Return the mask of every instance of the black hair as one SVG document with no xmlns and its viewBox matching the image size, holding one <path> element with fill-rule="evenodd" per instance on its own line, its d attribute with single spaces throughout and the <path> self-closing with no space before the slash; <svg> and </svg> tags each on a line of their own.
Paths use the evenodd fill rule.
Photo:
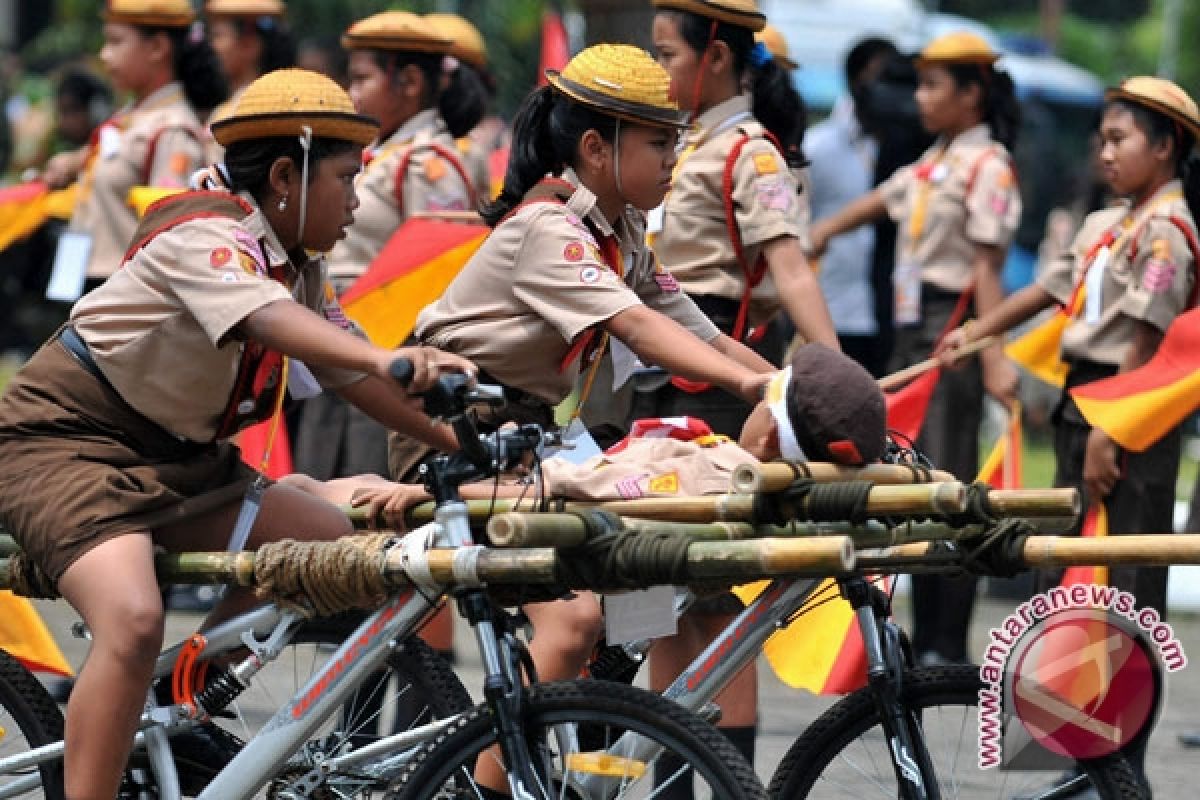
<svg viewBox="0 0 1200 800">
<path fill-rule="evenodd" d="M 265 15 L 252 18 L 243 18 L 235 20 L 240 32 L 251 32 L 258 37 L 262 45 L 258 66 L 259 73 L 264 74 L 280 69 L 289 68 L 295 65 L 297 52 L 295 42 L 286 24 L 281 20 L 269 15 Z"/>
<path fill-rule="evenodd" d="M 56 88 L 56 97 L 70 98 L 77 107 L 87 110 L 88 114 L 94 125 L 100 124 L 111 114 L 113 97 L 111 89 L 102 79 L 88 69 L 78 66 L 66 67 L 60 76 Z"/>
<path fill-rule="evenodd" d="M 449 73 L 449 82 L 438 99 L 438 109 L 452 136 L 456 138 L 464 136 L 478 124 L 486 112 L 490 96 L 485 77 L 473 67 L 464 63 L 461 63 Z"/>
<path fill-rule="evenodd" d="M 221 69 L 218 58 L 206 38 L 192 36 L 193 27 L 140 27 L 145 36 L 152 36 L 160 32 L 165 34 L 171 43 L 174 73 L 175 77 L 182 85 L 188 104 L 202 117 L 229 97 L 229 87 Z"/>
<path fill-rule="evenodd" d="M 614 142 L 617 127 L 616 118 L 565 98 L 550 86 L 543 86 L 529 93 L 516 113 L 512 125 L 512 143 L 502 191 L 495 201 L 485 205 L 481 213 L 487 224 L 494 226 L 522 201 L 526 193 L 547 174 L 557 174 L 575 162 L 581 137 L 589 130 L 595 129 L 605 142 Z"/>
<path fill-rule="evenodd" d="M 1115 107 L 1129 111 L 1133 117 L 1135 125 L 1145 134 L 1150 143 L 1155 145 L 1168 140 L 1172 145 L 1172 154 L 1175 160 L 1175 174 L 1181 180 L 1187 205 L 1194 221 L 1200 222 L 1200 161 L 1194 152 L 1195 138 L 1189 130 L 1168 115 L 1123 98 L 1114 98 L 1105 105 L 1105 112 Z"/>
<path fill-rule="evenodd" d="M 963 88 L 973 83 L 980 86 L 984 121 L 989 127 L 993 138 L 1011 152 L 1015 146 L 1020 125 L 1020 111 L 1013 82 L 1007 72 L 996 69 L 991 65 L 949 63 L 944 65 L 958 87 Z"/>
<path fill-rule="evenodd" d="M 347 64 L 348 56 L 345 50 L 341 47 L 339 36 L 328 34 L 305 38 L 300 41 L 297 48 L 297 61 L 301 52 L 308 51 L 320 52 L 328 61 L 329 77 L 340 85 L 347 85 Z"/>
<path fill-rule="evenodd" d="M 248 191 L 261 205 L 265 204 L 271 166 L 281 157 L 291 159 L 298 169 L 303 163 L 304 153 L 298 136 L 283 136 L 241 140 L 230 144 L 224 151 L 224 162 L 231 191 Z M 322 159 L 361 149 L 361 145 L 346 140 L 323 137 L 313 137 L 309 155 L 309 183 L 316 177 L 316 166 Z"/>
<path fill-rule="evenodd" d="M 753 34 L 749 29 L 719 21 L 715 21 L 715 36 L 713 36 L 714 20 L 691 12 L 669 10 L 658 12 L 676 19 L 681 37 L 697 54 L 703 54 L 712 41 L 722 41 L 728 46 L 733 57 L 735 76 L 748 76 L 753 99 L 752 106 L 754 115 L 779 142 L 790 166 L 797 167 L 805 164 L 801 146 L 806 125 L 807 109 L 789 74 L 772 57 L 759 65 L 754 64 L 752 58 L 755 42 Z M 685 87 L 679 87 L 680 91 L 691 91 Z"/>
<path fill-rule="evenodd" d="M 423 75 L 425 91 L 421 99 L 421 108 L 426 109 L 438 106 L 440 97 L 440 82 L 442 70 L 443 56 L 439 54 L 426 53 L 411 51 L 393 51 L 371 50 L 375 62 L 380 68 L 394 77 L 400 70 L 410 65 L 416 65 Z"/>
<path fill-rule="evenodd" d="M 854 86 L 858 81 L 863 71 L 879 56 L 892 57 L 899 53 L 896 47 L 890 40 L 880 37 L 867 37 L 857 42 L 849 51 L 844 62 L 844 76 L 848 88 Z"/>
</svg>

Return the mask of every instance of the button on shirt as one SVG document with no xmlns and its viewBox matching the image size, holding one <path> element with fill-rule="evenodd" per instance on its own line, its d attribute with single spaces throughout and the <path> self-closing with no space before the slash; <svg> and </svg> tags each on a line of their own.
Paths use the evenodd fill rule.
<svg viewBox="0 0 1200 800">
<path fill-rule="evenodd" d="M 562 178 L 577 188 L 566 204 L 551 201 L 526 203 L 496 227 L 438 301 L 420 313 L 414 330 L 422 341 L 466 357 L 501 382 L 557 405 L 573 388 L 581 366 L 578 359 L 560 372 L 560 366 L 572 343 L 586 330 L 637 304 L 644 304 L 674 319 L 704 341 L 712 341 L 720 332 L 680 289 L 668 271 L 658 271 L 644 243 L 644 220 L 640 213 L 628 207 L 613 228 L 603 216 L 592 193 L 578 184 L 577 176 L 569 169 Z M 623 261 L 624 279 L 605 264 L 597 241 L 584 219 L 602 236 L 615 235 Z"/>
<path fill-rule="evenodd" d="M 232 391 L 243 347 L 233 329 L 250 314 L 277 300 L 295 300 L 348 331 L 354 329 L 344 316 L 325 277 L 323 260 L 310 259 L 296 270 L 260 210 L 241 221 L 221 217 L 190 220 L 157 235 L 106 282 L 80 300 L 71 311 L 71 322 L 91 351 L 99 369 L 128 404 L 167 431 L 196 442 L 213 439 Z M 310 368 L 323 387 L 337 389 L 363 379 L 363 374 L 343 370 Z M 261 274 L 270 267 L 284 267 L 290 288 Z"/>
</svg>

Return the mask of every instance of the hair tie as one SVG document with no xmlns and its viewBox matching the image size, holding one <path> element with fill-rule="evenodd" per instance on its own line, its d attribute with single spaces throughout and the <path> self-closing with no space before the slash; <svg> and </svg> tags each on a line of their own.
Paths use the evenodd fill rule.
<svg viewBox="0 0 1200 800">
<path fill-rule="evenodd" d="M 271 33 L 276 29 L 277 25 L 276 19 L 272 16 L 266 15 L 261 15 L 255 18 L 254 25 L 261 33 Z"/>
<path fill-rule="evenodd" d="M 763 42 L 759 41 L 754 44 L 749 54 L 749 61 L 752 66 L 756 68 L 761 68 L 774 59 L 773 55 L 768 49 Z"/>
<path fill-rule="evenodd" d="M 196 20 L 190 26 L 187 39 L 190 44 L 194 45 L 198 45 L 204 42 L 205 38 L 205 29 L 204 24 L 201 20 Z"/>
</svg>

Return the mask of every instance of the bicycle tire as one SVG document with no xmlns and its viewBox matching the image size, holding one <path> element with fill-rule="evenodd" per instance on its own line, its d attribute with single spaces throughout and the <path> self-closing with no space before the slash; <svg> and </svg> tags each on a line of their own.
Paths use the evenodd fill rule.
<svg viewBox="0 0 1200 800">
<path fill-rule="evenodd" d="M 63 739 L 64 721 L 58 706 L 40 682 L 15 657 L 0 649 L 0 752 L 0 756 L 9 756 Z M 49 800 L 64 800 L 62 761 L 57 759 L 40 766 L 41 782 L 26 793 L 12 795 L 19 798 L 45 798 Z M 32 775 L 33 769 L 16 774 L 0 776 L 0 795 L 11 787 L 11 782 Z"/>
<path fill-rule="evenodd" d="M 874 696 L 867 687 L 846 696 L 829 708 L 803 732 L 784 755 L 767 788 L 772 800 L 855 796 L 859 799 L 900 796 Z M 920 713 L 920 733 L 926 740 L 935 772 L 934 781 L 925 776 L 928 785 L 937 784 L 942 798 L 1007 798 L 1020 796 L 1053 781 L 1056 773 L 1044 771 L 1017 773 L 996 769 L 979 769 L 977 751 L 979 690 L 983 687 L 978 668 L 969 664 L 910 669 L 905 673 L 901 698 L 907 709 Z M 1103 800 L 1146 800 L 1150 796 L 1126 759 L 1120 754 L 1080 763 Z M 970 752 L 948 755 L 944 750 L 951 743 L 966 746 Z M 949 732 L 934 729 L 948 722 Z"/>
<path fill-rule="evenodd" d="M 556 759 L 551 797 L 574 800 L 616 800 L 647 797 L 653 792 L 653 765 L 617 757 L 609 767 L 638 775 L 627 784 L 604 791 L 585 792 L 575 780 L 562 780 L 564 754 L 558 751 L 559 740 L 551 729 L 570 723 L 585 723 L 606 730 L 609 743 L 627 729 L 653 739 L 680 757 L 708 787 L 700 786 L 695 797 L 728 800 L 766 799 L 766 793 L 750 765 L 719 731 L 698 717 L 658 695 L 622 684 L 590 680 L 539 684 L 526 689 L 522 699 L 522 720 L 535 760 Z M 388 800 L 465 800 L 482 797 L 471 778 L 477 756 L 497 742 L 492 717 L 486 705 L 479 705 L 418 751 L 400 778 Z M 602 761 L 584 754 L 581 758 L 571 755 L 578 776 Z"/>
</svg>

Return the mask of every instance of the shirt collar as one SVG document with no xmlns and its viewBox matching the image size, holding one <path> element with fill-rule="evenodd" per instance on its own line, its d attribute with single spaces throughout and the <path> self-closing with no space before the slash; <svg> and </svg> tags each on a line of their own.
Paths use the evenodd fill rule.
<svg viewBox="0 0 1200 800">
<path fill-rule="evenodd" d="M 405 122 L 393 133 L 387 139 L 383 144 L 401 144 L 413 140 L 420 134 L 428 132 L 433 136 L 445 129 L 445 124 L 436 109 L 424 109 L 411 117 Z"/>
<path fill-rule="evenodd" d="M 689 142 L 699 142 L 710 132 L 720 127 L 730 119 L 739 114 L 749 114 L 751 110 L 751 96 L 744 94 L 739 94 L 708 109 L 697 117 L 688 136 Z"/>
<path fill-rule="evenodd" d="M 262 210 L 248 191 L 238 192 L 238 197 L 250 204 L 255 211 L 241 223 L 251 235 L 262 244 L 264 257 L 270 267 L 284 267 L 290 272 L 302 271 L 320 259 L 309 258 L 298 267 L 293 264 L 277 235 L 271 226 Z"/>
<path fill-rule="evenodd" d="M 993 141 L 990 128 L 986 123 L 980 123 L 960 133 L 949 142 L 949 146 L 968 145 L 966 146 L 985 145 Z M 945 142 L 944 136 L 942 141 Z"/>
</svg>

